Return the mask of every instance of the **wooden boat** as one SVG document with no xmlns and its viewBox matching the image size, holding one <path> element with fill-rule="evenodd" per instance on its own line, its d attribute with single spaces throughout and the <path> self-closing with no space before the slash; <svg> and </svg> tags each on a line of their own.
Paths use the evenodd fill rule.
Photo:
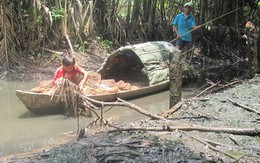
<svg viewBox="0 0 260 163">
<path fill-rule="evenodd" d="M 156 42 L 150 42 L 122 47 L 117 50 L 106 59 L 98 71 L 104 78 L 115 79 L 123 79 L 131 83 L 141 82 L 147 85 L 135 90 L 123 91 L 115 93 L 108 94 L 90 95 L 85 95 L 93 99 L 101 101 L 113 101 L 117 99 L 117 97 L 124 99 L 131 99 L 143 96 L 165 90 L 168 88 L 169 81 L 168 74 L 168 68 L 165 64 L 169 58 L 169 54 L 178 51 L 171 43 L 160 41 Z M 65 104 L 61 101 L 56 96 L 51 100 L 52 95 L 45 93 L 37 93 L 29 91 L 16 90 L 16 94 L 29 111 L 40 114 L 61 113 L 64 109 Z M 114 58 L 119 58 L 122 57 L 126 59 L 119 62 Z"/>
<path fill-rule="evenodd" d="M 40 114 L 63 113 L 62 112 L 64 109 L 64 103 L 60 101 L 57 100 L 57 98 L 52 98 L 54 99 L 50 100 L 52 95 L 48 94 L 40 93 L 36 93 L 28 91 L 16 90 L 16 94 L 18 97 L 27 108 L 29 111 Z M 109 94 L 95 95 L 91 95 L 87 97 L 89 97 L 96 100 L 103 101 L 115 101 L 118 97 L 124 99 L 131 99 L 143 96 L 165 90 L 168 88 L 168 81 L 164 81 L 164 82 L 159 83 L 152 86 L 142 88 L 137 90 L 121 92 Z"/>
</svg>

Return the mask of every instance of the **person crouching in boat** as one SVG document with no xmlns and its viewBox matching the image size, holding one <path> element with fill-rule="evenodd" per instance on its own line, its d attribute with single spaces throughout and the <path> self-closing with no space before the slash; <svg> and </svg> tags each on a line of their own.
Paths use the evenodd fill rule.
<svg viewBox="0 0 260 163">
<path fill-rule="evenodd" d="M 82 90 L 84 83 L 85 83 L 88 76 L 88 73 L 83 68 L 79 66 L 75 63 L 75 57 L 69 54 L 67 55 L 65 55 L 62 60 L 62 64 L 57 70 L 53 78 L 52 83 L 54 85 L 59 85 L 62 81 L 65 78 L 69 80 L 79 86 L 79 89 Z M 83 79 L 82 77 L 83 75 Z"/>
</svg>

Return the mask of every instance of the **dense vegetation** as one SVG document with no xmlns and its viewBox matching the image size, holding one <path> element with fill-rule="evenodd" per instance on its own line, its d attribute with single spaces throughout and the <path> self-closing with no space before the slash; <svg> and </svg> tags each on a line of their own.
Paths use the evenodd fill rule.
<svg viewBox="0 0 260 163">
<path fill-rule="evenodd" d="M 127 42 L 132 43 L 154 40 L 173 40 L 174 36 L 171 23 L 176 14 L 180 13 L 183 5 L 186 1 L 182 0 L 88 0 L 25 0 L 21 1 L 3 0 L 0 4 L 0 71 L 9 73 L 15 70 L 19 64 L 19 57 L 29 57 L 29 55 L 36 55 L 41 54 L 42 48 L 56 49 L 61 47 L 65 43 L 65 47 L 83 52 L 87 49 L 92 40 L 97 40 L 107 47 L 116 47 L 127 44 Z M 250 20 L 257 26 L 260 24 L 259 13 L 260 0 L 193 0 L 193 13 L 196 17 L 198 24 L 202 24 L 208 22 L 206 26 L 197 31 L 195 42 L 200 44 L 205 47 L 206 54 L 214 56 L 229 57 L 233 55 L 227 55 L 228 50 L 238 56 L 245 55 L 245 51 L 242 45 L 246 43 L 241 36 L 246 22 Z M 211 20 L 233 10 L 234 12 L 219 19 L 213 22 Z"/>
</svg>

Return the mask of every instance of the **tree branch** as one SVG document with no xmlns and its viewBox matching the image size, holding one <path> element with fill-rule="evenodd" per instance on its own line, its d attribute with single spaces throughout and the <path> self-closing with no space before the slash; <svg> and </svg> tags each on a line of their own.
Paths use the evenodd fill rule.
<svg viewBox="0 0 260 163">
<path fill-rule="evenodd" d="M 170 114 L 171 115 L 177 111 L 182 107 L 182 102 L 181 101 L 179 102 L 167 111 L 161 114 L 160 116 L 165 117 L 163 118 L 167 118 Z"/>
<path fill-rule="evenodd" d="M 127 107 L 140 113 L 149 117 L 153 119 L 160 120 L 167 120 L 167 119 L 161 116 L 159 116 L 155 114 L 149 112 L 140 107 L 119 98 L 118 97 L 118 101 L 114 102 L 104 102 L 95 100 L 81 94 L 80 93 L 80 97 L 81 97 L 85 100 L 92 102 L 92 103 L 97 104 L 103 106 L 120 106 Z"/>
<path fill-rule="evenodd" d="M 256 110 L 251 108 L 238 103 L 239 102 L 236 102 L 233 100 L 227 97 L 226 97 L 228 101 L 230 101 L 233 105 L 238 106 L 248 111 L 253 112 L 260 115 L 260 111 Z"/>
<path fill-rule="evenodd" d="M 176 130 L 189 131 L 194 131 L 207 132 L 226 133 L 237 135 L 244 135 L 255 136 L 259 136 L 260 134 L 260 128 L 230 128 L 212 127 L 194 126 L 163 126 L 161 127 L 138 127 L 126 128 L 122 128 L 114 130 L 109 131 L 109 132 L 126 131 L 134 131 L 138 130 L 147 131 L 164 131 L 171 132 Z"/>
</svg>

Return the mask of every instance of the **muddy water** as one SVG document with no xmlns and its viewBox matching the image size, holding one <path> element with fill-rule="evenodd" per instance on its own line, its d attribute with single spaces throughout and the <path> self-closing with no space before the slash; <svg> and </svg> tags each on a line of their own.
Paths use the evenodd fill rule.
<svg viewBox="0 0 260 163">
<path fill-rule="evenodd" d="M 56 115 L 40 116 L 29 112 L 23 104 L 19 101 L 15 94 L 14 90 L 20 89 L 21 90 L 27 90 L 37 85 L 35 82 L 29 82 L 25 83 L 19 82 L 10 82 L 0 81 L 0 157 L 14 153 L 28 151 L 32 149 L 51 144 L 54 140 L 54 138 L 58 137 L 62 133 L 70 132 L 72 131 L 77 132 L 77 123 L 76 119 L 72 118 L 67 118 L 60 114 Z M 154 113 L 158 113 L 168 108 L 169 91 L 163 92 L 130 101 Z M 144 117 L 142 115 L 127 108 L 114 107 L 114 108 L 106 112 L 105 112 L 104 116 L 113 120 L 119 123 L 127 122 L 140 119 Z M 196 86 L 191 86 L 183 88 L 183 97 L 187 96 L 197 88 Z M 93 120 L 93 118 L 80 117 L 80 128 L 82 128 L 87 124 Z"/>
</svg>

